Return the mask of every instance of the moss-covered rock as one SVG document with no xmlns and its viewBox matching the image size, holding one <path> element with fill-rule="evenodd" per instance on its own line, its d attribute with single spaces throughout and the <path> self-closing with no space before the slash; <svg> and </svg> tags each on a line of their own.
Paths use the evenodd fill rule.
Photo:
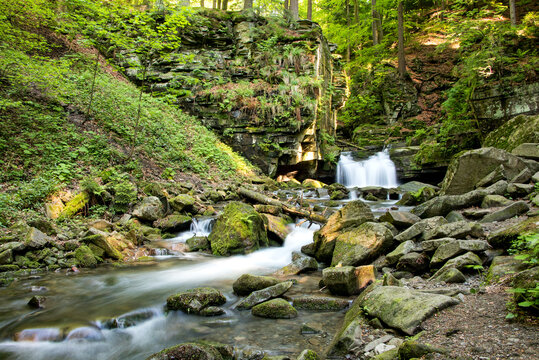
<svg viewBox="0 0 539 360">
<path fill-rule="evenodd" d="M 250 309 L 254 306 L 261 303 L 266 301 L 280 296 L 287 292 L 291 288 L 293 284 L 291 281 L 285 281 L 275 285 L 259 290 L 253 292 L 248 296 L 244 299 L 239 302 L 236 308 L 240 310 L 246 310 Z"/>
<path fill-rule="evenodd" d="M 344 309 L 349 306 L 349 301 L 345 299 L 323 296 L 301 296 L 293 299 L 293 306 L 297 309 L 316 311 L 339 311 Z"/>
<path fill-rule="evenodd" d="M 494 248 L 509 249 L 511 246 L 514 240 L 516 240 L 520 234 L 528 232 L 537 232 L 538 228 L 539 216 L 534 216 L 527 219 L 521 221 L 511 226 L 504 228 L 492 233 L 488 237 L 488 241 Z"/>
<path fill-rule="evenodd" d="M 181 194 L 177 196 L 170 200 L 170 206 L 176 211 L 181 212 L 186 211 L 190 211 L 197 200 L 193 197 L 187 194 Z"/>
<path fill-rule="evenodd" d="M 189 251 L 193 252 L 200 251 L 205 251 L 210 250 L 210 244 L 207 237 L 192 237 L 186 241 L 186 243 L 189 249 Z"/>
<path fill-rule="evenodd" d="M 168 348 L 161 351 L 148 357 L 146 360 L 196 360 L 224 360 L 220 352 L 214 347 L 210 345 L 199 343 L 185 343 Z"/>
<path fill-rule="evenodd" d="M 281 244 L 286 238 L 291 231 L 288 225 L 291 221 L 291 219 L 272 215 L 268 214 L 261 214 L 266 218 L 267 222 L 267 230 L 269 234 L 273 234 L 274 238 L 278 239 Z"/>
<path fill-rule="evenodd" d="M 80 246 L 75 252 L 74 255 L 77 260 L 79 265 L 85 267 L 95 267 L 97 264 L 97 260 L 95 256 L 91 250 L 88 246 L 82 245 L 84 246 Z"/>
<path fill-rule="evenodd" d="M 188 229 L 191 223 L 192 219 L 191 217 L 186 215 L 173 214 L 167 216 L 164 218 L 155 221 L 153 224 L 154 227 L 170 232 L 175 231 L 179 231 Z"/>
<path fill-rule="evenodd" d="M 240 296 L 246 296 L 255 291 L 260 290 L 277 284 L 281 281 L 273 277 L 265 276 L 260 276 L 248 274 L 242 274 L 233 284 L 233 289 L 236 294 Z"/>
<path fill-rule="evenodd" d="M 82 211 L 86 206 L 87 208 L 90 198 L 89 194 L 86 192 L 81 192 L 75 196 L 69 201 L 65 205 L 65 206 L 59 215 L 59 219 L 64 219 L 69 218 Z"/>
<path fill-rule="evenodd" d="M 320 358 L 318 354 L 314 351 L 309 349 L 304 349 L 297 358 L 296 360 L 320 360 Z"/>
<path fill-rule="evenodd" d="M 214 288 L 206 287 L 200 287 L 202 288 L 197 288 L 178 293 L 167 298 L 167 308 L 171 310 L 180 310 L 187 313 L 194 314 L 199 314 L 201 310 L 209 306 L 218 306 L 223 305 L 226 301 L 226 299 L 222 293 Z"/>
<path fill-rule="evenodd" d="M 440 348 L 427 344 L 423 344 L 418 342 L 414 340 L 409 340 L 400 345 L 398 349 L 398 360 L 406 360 L 422 358 L 427 355 L 431 353 L 436 353 L 445 354 L 449 352 L 445 349 Z"/>
<path fill-rule="evenodd" d="M 164 216 L 164 209 L 162 204 L 158 197 L 150 196 L 143 199 L 141 203 L 136 206 L 132 214 L 141 220 L 146 221 L 154 221 L 159 219 Z"/>
<path fill-rule="evenodd" d="M 507 151 L 511 151 L 522 143 L 535 143 L 539 142 L 539 115 L 533 115 L 529 116 L 525 115 L 520 115 L 508 121 L 497 129 L 488 134 L 483 143 L 483 146 L 490 146 L 506 150 Z"/>
<path fill-rule="evenodd" d="M 224 212 L 217 220 L 211 233 L 208 238 L 210 242 L 212 251 L 214 255 L 227 256 L 234 254 L 240 254 L 249 253 L 263 247 L 268 246 L 268 239 L 262 216 L 256 212 L 252 206 L 239 202 L 231 202 L 225 207 Z"/>
<path fill-rule="evenodd" d="M 355 267 L 351 266 L 343 266 L 339 267 L 330 267 L 323 269 L 323 280 L 324 284 L 329 290 L 332 294 L 348 296 L 359 292 L 359 288 L 357 278 L 355 272 Z"/>
<path fill-rule="evenodd" d="M 281 298 L 277 298 L 264 302 L 253 307 L 251 312 L 255 316 L 274 319 L 288 319 L 297 317 L 297 310 L 285 300 Z"/>
<path fill-rule="evenodd" d="M 513 256 L 496 256 L 492 261 L 488 271 L 486 279 L 488 283 L 492 283 L 497 281 L 503 276 L 510 274 L 514 274 L 526 269 L 527 265 L 521 260 L 517 259 Z"/>
</svg>

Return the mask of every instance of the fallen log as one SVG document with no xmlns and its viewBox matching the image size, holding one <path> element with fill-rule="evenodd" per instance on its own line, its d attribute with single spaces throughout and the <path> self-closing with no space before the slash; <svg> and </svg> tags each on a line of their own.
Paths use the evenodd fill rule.
<svg viewBox="0 0 539 360">
<path fill-rule="evenodd" d="M 261 193 L 241 187 L 237 190 L 239 194 L 244 197 L 262 204 L 276 206 L 282 209 L 282 211 L 290 215 L 297 217 L 303 217 L 316 222 L 324 224 L 328 221 L 324 216 L 307 210 L 295 208 L 293 205 L 285 203 L 267 196 Z"/>
</svg>

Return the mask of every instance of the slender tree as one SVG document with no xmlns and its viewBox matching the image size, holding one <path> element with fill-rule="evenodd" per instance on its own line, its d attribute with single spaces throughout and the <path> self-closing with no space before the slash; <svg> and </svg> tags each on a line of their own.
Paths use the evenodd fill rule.
<svg viewBox="0 0 539 360">
<path fill-rule="evenodd" d="M 312 0 L 308 0 L 307 7 L 307 20 L 313 21 L 312 20 Z"/>
<path fill-rule="evenodd" d="M 376 6 L 376 0 L 372 0 L 371 2 L 372 16 L 372 29 L 373 45 L 378 45 L 380 40 L 378 37 L 379 34 L 378 29 L 377 12 L 375 8 Z"/>
<path fill-rule="evenodd" d="M 291 16 L 293 20 L 298 20 L 299 18 L 299 4 L 298 0 L 290 0 L 290 9 Z"/>
<path fill-rule="evenodd" d="M 284 7 L 285 11 L 288 11 L 289 9 L 289 0 L 284 0 Z"/>
<path fill-rule="evenodd" d="M 350 62 L 351 53 L 350 36 L 350 31 L 347 31 L 347 36 L 346 40 L 347 44 L 346 59 L 347 62 Z M 350 5 L 349 0 L 346 0 L 345 3 L 346 13 L 346 17 L 347 29 L 350 29 Z"/>
<path fill-rule="evenodd" d="M 221 5 L 222 3 L 222 10 L 227 10 L 228 4 L 228 0 L 222 0 Z"/>
<path fill-rule="evenodd" d="M 404 28 L 403 9 L 403 5 L 402 0 L 399 0 L 398 5 L 398 14 L 397 12 L 398 20 L 398 69 L 399 73 L 403 78 L 406 74 L 406 67 L 404 49 Z"/>
<path fill-rule="evenodd" d="M 515 0 L 509 0 L 510 8 L 510 18 L 511 24 L 514 28 L 516 26 L 517 22 L 516 11 Z"/>
<path fill-rule="evenodd" d="M 253 0 L 244 0 L 244 4 L 243 9 L 252 9 L 253 7 Z"/>
<path fill-rule="evenodd" d="M 205 3 L 204 0 L 201 0 L 201 7 L 204 8 L 205 7 Z"/>
</svg>

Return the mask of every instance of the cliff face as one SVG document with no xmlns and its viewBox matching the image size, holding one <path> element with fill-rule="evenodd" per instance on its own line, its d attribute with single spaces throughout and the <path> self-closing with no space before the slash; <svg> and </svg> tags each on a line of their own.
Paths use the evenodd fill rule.
<svg viewBox="0 0 539 360">
<path fill-rule="evenodd" d="M 335 91 L 334 80 L 336 71 L 329 46 L 318 24 L 309 21 L 287 24 L 281 20 L 274 20 L 238 13 L 218 11 L 207 11 L 193 15 L 190 19 L 190 25 L 180 30 L 181 46 L 168 57 L 155 62 L 148 71 L 146 87 L 156 95 L 173 95 L 176 103 L 184 110 L 200 118 L 205 125 L 220 134 L 223 140 L 245 156 L 269 175 L 274 176 L 279 172 L 300 169 L 307 175 L 316 171 L 319 161 L 324 159 L 328 140 L 336 133 L 336 109 L 340 104 L 340 91 Z M 136 83 L 140 78 L 137 69 L 126 62 L 123 66 L 128 77 Z M 136 61 L 136 55 L 130 53 L 129 58 Z"/>
</svg>

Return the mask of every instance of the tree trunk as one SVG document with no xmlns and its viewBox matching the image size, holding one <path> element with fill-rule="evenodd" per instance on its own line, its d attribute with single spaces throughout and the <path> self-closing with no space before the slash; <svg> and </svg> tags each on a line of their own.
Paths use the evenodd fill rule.
<svg viewBox="0 0 539 360">
<path fill-rule="evenodd" d="M 307 20 L 312 21 L 312 0 L 308 0 L 307 7 Z"/>
<path fill-rule="evenodd" d="M 359 22 L 359 11 L 358 0 L 354 0 L 354 19 L 356 24 L 360 23 Z"/>
<path fill-rule="evenodd" d="M 516 9 L 515 3 L 515 0 L 511 0 L 509 1 L 510 5 L 510 16 L 511 24 L 514 28 L 517 24 Z"/>
<path fill-rule="evenodd" d="M 212 8 L 215 9 L 216 9 L 217 5 L 217 0 L 213 0 L 212 4 Z"/>
<path fill-rule="evenodd" d="M 349 0 L 345 0 L 346 13 L 346 17 L 347 29 L 348 29 L 346 37 L 347 46 L 346 57 L 346 62 L 350 62 L 351 53 L 350 36 L 350 7 Z"/>
<path fill-rule="evenodd" d="M 252 9 L 253 7 L 253 0 L 244 0 L 244 4 L 243 9 Z"/>
<path fill-rule="evenodd" d="M 398 70 L 401 77 L 404 77 L 406 74 L 406 67 L 404 49 L 404 26 L 403 11 L 403 7 L 402 0 L 398 1 Z"/>
<path fill-rule="evenodd" d="M 228 0 L 222 0 L 222 10 L 227 10 L 228 4 Z"/>
<path fill-rule="evenodd" d="M 92 83 L 91 89 L 90 98 L 86 114 L 86 118 L 83 122 L 83 124 L 88 120 L 89 120 L 91 108 L 93 100 L 93 98 L 95 87 L 96 78 L 99 65 L 99 59 L 100 55 L 98 50 L 97 52 L 97 57 L 96 55 L 95 65 Z"/>
<path fill-rule="evenodd" d="M 150 65 L 146 65 L 143 70 L 141 85 L 138 102 L 138 107 L 136 120 L 135 124 L 133 137 L 131 149 L 130 153 L 129 158 L 132 159 L 134 152 L 136 144 L 136 140 L 138 136 L 140 120 L 142 101 L 142 96 L 145 83 L 147 69 L 148 69 Z"/>
<path fill-rule="evenodd" d="M 290 0 L 290 12 L 293 20 L 298 20 L 299 18 L 299 4 L 298 0 Z"/>
<path fill-rule="evenodd" d="M 205 6 L 204 0 L 201 0 L 201 7 L 204 8 Z"/>
<path fill-rule="evenodd" d="M 376 4 L 376 0 L 371 0 L 372 23 L 373 46 L 374 45 L 378 45 L 379 44 L 378 33 L 377 11 L 375 9 Z"/>
<path fill-rule="evenodd" d="M 285 11 L 288 11 L 289 9 L 289 0 L 284 0 L 284 7 Z"/>
</svg>

